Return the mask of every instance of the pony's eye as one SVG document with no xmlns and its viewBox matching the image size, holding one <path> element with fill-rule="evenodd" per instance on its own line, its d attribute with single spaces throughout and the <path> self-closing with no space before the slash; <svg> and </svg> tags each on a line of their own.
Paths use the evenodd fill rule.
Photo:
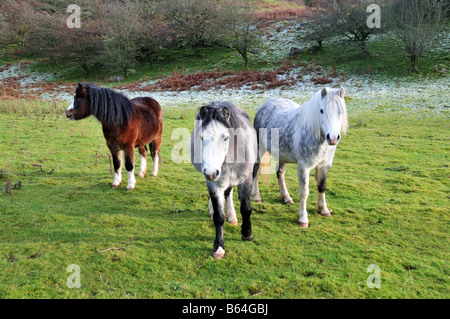
<svg viewBox="0 0 450 319">
<path fill-rule="evenodd" d="M 229 137 L 225 137 L 224 140 L 224 141 L 228 141 L 229 139 Z"/>
<path fill-rule="evenodd" d="M 322 109 L 320 109 L 320 113 L 323 114 L 324 110 Z"/>
</svg>

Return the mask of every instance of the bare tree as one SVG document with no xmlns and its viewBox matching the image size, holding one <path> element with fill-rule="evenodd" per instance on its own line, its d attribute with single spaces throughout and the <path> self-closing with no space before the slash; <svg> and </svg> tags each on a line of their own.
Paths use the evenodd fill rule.
<svg viewBox="0 0 450 319">
<path fill-rule="evenodd" d="M 308 4 L 312 7 L 306 17 L 302 22 L 304 31 L 301 33 L 300 40 L 306 42 L 313 42 L 317 43 L 317 49 L 321 49 L 324 41 L 338 35 L 338 30 L 334 26 L 333 16 L 327 11 L 322 3 L 318 1 L 312 2 L 312 1 Z"/>
<path fill-rule="evenodd" d="M 307 25 L 308 33 L 304 40 L 313 40 L 318 42 L 320 48 L 322 42 L 326 39 L 339 35 L 343 36 L 357 45 L 361 52 L 367 53 L 366 44 L 372 35 L 380 31 L 379 29 L 369 27 L 367 24 L 368 15 L 367 10 L 368 5 L 374 1 L 372 0 L 315 0 L 315 9 L 311 11 L 312 13 L 309 17 L 310 23 Z M 387 0 L 378 0 L 377 3 L 382 4 Z"/>
<path fill-rule="evenodd" d="M 170 44 L 168 36 L 169 31 L 168 28 L 168 24 L 163 15 L 160 11 L 161 3 L 153 2 L 143 5 L 143 13 L 141 29 L 142 31 L 139 35 L 139 40 L 140 52 L 139 59 L 145 62 L 150 62 L 151 65 L 160 52 L 165 47 L 169 47 Z"/>
<path fill-rule="evenodd" d="M 45 10 L 37 8 L 31 18 L 27 13 L 27 18 L 34 20 L 33 28 L 30 31 L 30 39 L 27 48 L 27 53 L 36 56 L 43 56 L 47 58 L 52 62 L 56 64 L 63 64 L 76 68 L 80 68 L 87 74 L 100 63 L 104 47 L 105 26 L 100 15 L 101 9 L 100 0 L 91 1 L 83 0 L 79 0 L 82 10 L 83 23 L 81 28 L 69 28 L 67 24 L 67 15 L 65 10 L 53 10 L 51 6 L 46 6 Z"/>
<path fill-rule="evenodd" d="M 219 29 L 217 31 L 222 42 L 226 45 L 231 47 L 239 53 L 244 60 L 245 67 L 248 67 L 249 63 L 248 55 L 251 49 L 255 47 L 259 42 L 259 36 L 255 21 L 256 21 L 256 16 L 253 2 L 249 0 L 243 0 L 239 1 L 225 1 L 222 3 L 220 23 Z"/>
<path fill-rule="evenodd" d="M 390 19 L 393 31 L 398 38 L 403 42 L 404 50 L 409 57 L 411 62 L 412 72 L 418 72 L 419 57 L 424 53 L 430 50 L 437 41 L 444 26 L 443 22 L 447 15 L 449 8 L 449 4 L 448 0 L 394 0 L 390 12 Z"/>
<path fill-rule="evenodd" d="M 140 54 L 139 40 L 143 31 L 143 8 L 141 3 L 128 0 L 124 0 L 120 2 L 106 7 L 104 12 L 106 21 L 109 28 L 106 41 L 106 56 L 104 60 L 105 64 L 113 69 L 117 69 L 121 71 L 126 79 L 128 75 L 128 70 L 135 65 Z"/>
<path fill-rule="evenodd" d="M 198 49 L 215 39 L 217 34 L 218 6 L 218 2 L 210 0 L 169 0 L 164 2 L 164 11 L 168 21 L 170 33 L 168 35 L 174 43 L 193 48 L 198 55 Z"/>
<path fill-rule="evenodd" d="M 32 30 L 36 21 L 35 18 L 35 10 L 33 4 L 20 0 L 13 0 L 0 4 L 0 8 L 2 11 L 3 20 L 2 25 L 2 38 L 5 44 L 14 44 L 20 47 L 26 47 L 29 43 L 31 30 Z"/>
<path fill-rule="evenodd" d="M 370 0 L 335 0 L 330 9 L 331 21 L 334 21 L 334 26 L 338 32 L 357 44 L 361 52 L 367 53 L 366 44 L 372 34 L 376 33 L 379 30 L 375 28 L 370 28 L 367 24 L 367 20 L 368 16 L 366 11 L 367 7 L 371 2 Z"/>
</svg>

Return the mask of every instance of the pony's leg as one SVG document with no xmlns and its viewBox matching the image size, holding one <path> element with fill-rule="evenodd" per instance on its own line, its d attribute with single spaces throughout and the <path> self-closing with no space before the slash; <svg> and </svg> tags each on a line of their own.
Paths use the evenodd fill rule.
<svg viewBox="0 0 450 319">
<path fill-rule="evenodd" d="M 251 203 L 251 190 L 252 184 L 251 177 L 239 185 L 238 189 L 239 193 L 239 197 L 241 205 L 240 206 L 240 210 L 242 217 L 241 236 L 242 240 L 247 241 L 252 241 L 252 233 L 251 220 L 250 218 L 252 210 Z"/>
<path fill-rule="evenodd" d="M 290 196 L 286 187 L 285 181 L 284 177 L 286 169 L 286 163 L 281 162 L 277 162 L 277 176 L 279 187 L 280 192 L 280 196 L 284 203 L 288 204 L 294 204 L 294 202 Z"/>
<path fill-rule="evenodd" d="M 127 190 L 131 190 L 135 188 L 136 180 L 134 174 L 134 160 L 135 154 L 133 146 L 129 146 L 124 149 L 125 159 L 125 167 L 127 171 L 128 175 L 128 181 Z"/>
<path fill-rule="evenodd" d="M 208 206 L 210 218 L 213 219 L 214 210 L 213 207 L 211 199 L 209 199 L 209 204 Z"/>
<path fill-rule="evenodd" d="M 300 205 L 298 213 L 300 227 L 305 228 L 309 227 L 309 220 L 307 214 L 306 206 L 307 202 L 307 199 L 309 195 L 309 175 L 310 169 L 306 169 L 302 167 L 298 163 L 297 172 L 299 183 L 299 187 Z"/>
<path fill-rule="evenodd" d="M 159 166 L 160 154 L 161 140 L 161 136 L 157 136 L 154 141 L 150 144 L 151 154 L 153 162 L 153 168 L 151 174 L 151 176 L 157 176 L 159 169 L 158 164 Z"/>
<path fill-rule="evenodd" d="M 121 173 L 122 162 L 121 157 L 121 152 L 120 150 L 116 150 L 113 146 L 107 145 L 110 150 L 112 157 L 113 164 L 114 168 L 114 180 L 112 186 L 113 188 L 117 188 L 121 183 L 122 178 Z"/>
<path fill-rule="evenodd" d="M 220 191 L 211 187 L 208 187 L 213 208 L 214 213 L 213 214 L 213 220 L 215 225 L 216 233 L 215 241 L 214 242 L 214 246 L 212 254 L 215 259 L 222 259 L 225 253 L 225 249 L 223 233 L 223 228 L 225 217 L 223 209 L 224 207 L 225 199 L 223 195 L 223 191 Z"/>
<path fill-rule="evenodd" d="M 331 211 L 327 208 L 326 199 L 325 201 L 326 182 L 326 178 L 329 167 L 327 166 L 323 166 L 325 167 L 320 167 L 316 168 L 315 177 L 318 189 L 318 208 L 321 215 L 326 216 L 331 216 Z"/>
<path fill-rule="evenodd" d="M 140 155 L 140 167 L 138 176 L 142 178 L 145 177 L 147 170 L 147 147 L 145 146 L 143 146 L 138 148 Z"/>
<path fill-rule="evenodd" d="M 261 172 L 261 159 L 265 156 L 267 151 L 264 145 L 264 143 L 260 143 L 259 136 L 259 134 L 257 134 L 257 160 L 253 168 L 253 179 L 251 193 L 251 197 L 253 201 L 261 203 L 260 191 L 259 193 L 259 176 Z"/>
<path fill-rule="evenodd" d="M 234 208 L 233 197 L 233 187 L 229 187 L 225 192 L 225 197 L 227 209 L 226 217 L 227 215 L 227 220 L 231 225 L 235 226 L 237 225 L 237 221 L 236 212 Z"/>
<path fill-rule="evenodd" d="M 253 178 L 251 194 L 253 201 L 261 203 L 261 199 L 259 189 L 259 184 L 260 166 L 260 162 L 259 160 L 254 164 L 253 173 Z"/>
<path fill-rule="evenodd" d="M 227 221 L 231 224 L 235 226 L 237 225 L 237 219 L 233 201 L 233 188 L 231 187 L 226 190 L 224 194 L 226 203 L 227 211 L 226 215 L 227 217 Z M 213 218 L 214 211 L 213 206 L 211 199 L 209 199 L 209 206 L 208 206 L 210 218 Z"/>
</svg>

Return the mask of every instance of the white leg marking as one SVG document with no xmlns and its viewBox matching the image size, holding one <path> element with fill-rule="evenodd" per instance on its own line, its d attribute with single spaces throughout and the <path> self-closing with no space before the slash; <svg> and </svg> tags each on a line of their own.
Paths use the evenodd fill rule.
<svg viewBox="0 0 450 319">
<path fill-rule="evenodd" d="M 135 188 L 136 180 L 134 174 L 134 169 L 131 171 L 127 171 L 128 175 L 128 183 L 127 190 L 131 190 Z"/>
<path fill-rule="evenodd" d="M 159 151 L 156 151 L 155 154 L 154 160 L 153 167 L 152 171 L 151 176 L 157 176 L 158 172 L 159 155 Z"/>
<path fill-rule="evenodd" d="M 325 193 L 319 193 L 318 196 L 318 208 L 320 212 L 321 215 L 326 216 L 331 216 L 331 212 L 327 207 L 326 201 L 325 198 Z"/>
<path fill-rule="evenodd" d="M 278 179 L 279 188 L 280 192 L 280 197 L 286 205 L 287 204 L 294 204 L 294 202 L 290 196 L 287 189 L 285 182 L 284 176 L 285 174 L 285 170 L 282 170 Z M 277 172 L 278 170 L 278 165 L 280 164 L 277 164 Z"/>
<path fill-rule="evenodd" d="M 306 204 L 308 196 L 309 195 L 307 195 L 301 196 L 300 201 L 300 206 L 298 214 L 299 220 L 299 224 L 303 227 L 308 227 L 309 223 L 309 221 L 306 208 Z"/>
<path fill-rule="evenodd" d="M 222 259 L 224 257 L 225 251 L 222 247 L 219 246 L 218 250 L 215 252 L 213 252 L 213 257 L 216 259 Z"/>
<path fill-rule="evenodd" d="M 122 179 L 121 168 L 122 170 L 122 152 L 118 152 L 117 157 L 118 155 L 118 160 L 120 161 L 120 165 L 121 165 L 118 169 L 114 174 L 113 188 L 117 188 L 121 183 Z"/>
<path fill-rule="evenodd" d="M 117 188 L 121 183 L 122 178 L 121 173 L 121 166 L 114 175 L 113 188 Z"/>
<path fill-rule="evenodd" d="M 232 225 L 236 226 L 238 223 L 237 221 L 236 212 L 234 208 L 233 197 L 233 189 L 232 189 L 227 200 L 226 199 L 227 211 L 227 221 Z"/>
<path fill-rule="evenodd" d="M 299 219 L 299 223 L 301 227 L 306 228 L 309 226 L 309 221 L 306 208 L 307 200 L 307 199 L 309 195 L 309 170 L 304 170 L 298 169 L 298 175 L 299 181 L 303 180 L 304 184 L 300 183 L 300 188 L 299 192 L 300 198 L 300 205 L 298 215 Z"/>
<path fill-rule="evenodd" d="M 143 178 L 146 174 L 147 170 L 147 159 L 143 156 L 140 153 L 140 162 L 139 177 Z"/>
<path fill-rule="evenodd" d="M 259 189 L 259 173 L 258 173 L 253 180 L 252 185 L 251 197 L 253 198 L 253 201 L 257 202 L 261 202 L 261 199 Z"/>
</svg>

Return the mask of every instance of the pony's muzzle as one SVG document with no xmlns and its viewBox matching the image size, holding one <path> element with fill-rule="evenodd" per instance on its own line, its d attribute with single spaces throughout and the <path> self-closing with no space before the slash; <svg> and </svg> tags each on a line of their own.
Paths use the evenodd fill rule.
<svg viewBox="0 0 450 319">
<path fill-rule="evenodd" d="M 205 176 L 206 180 L 211 181 L 216 181 L 220 176 L 220 171 L 218 170 L 210 170 L 212 171 L 205 169 L 207 168 L 203 168 L 202 171 L 203 175 Z"/>
<path fill-rule="evenodd" d="M 71 117 L 72 119 L 72 112 L 67 112 L 67 109 L 64 113 L 66 117 L 70 119 Z"/>
<path fill-rule="evenodd" d="M 341 138 L 341 136 L 340 134 L 334 135 L 327 134 L 326 137 L 327 143 L 332 146 L 334 146 L 338 144 Z"/>
</svg>

